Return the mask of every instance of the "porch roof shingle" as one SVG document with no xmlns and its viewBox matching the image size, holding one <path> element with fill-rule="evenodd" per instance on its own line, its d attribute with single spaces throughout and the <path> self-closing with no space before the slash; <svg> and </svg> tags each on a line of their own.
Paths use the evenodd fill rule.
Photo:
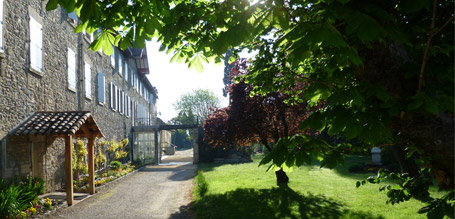
<svg viewBox="0 0 455 219">
<path fill-rule="evenodd" d="M 103 137 L 102 133 L 99 129 L 90 112 L 86 111 L 76 111 L 54 112 L 49 112 L 39 111 L 41 112 L 36 112 L 17 127 L 9 133 L 13 135 L 19 136 L 28 135 L 38 136 L 36 135 L 57 136 L 73 135 L 87 137 L 90 135 L 94 137 Z"/>
</svg>

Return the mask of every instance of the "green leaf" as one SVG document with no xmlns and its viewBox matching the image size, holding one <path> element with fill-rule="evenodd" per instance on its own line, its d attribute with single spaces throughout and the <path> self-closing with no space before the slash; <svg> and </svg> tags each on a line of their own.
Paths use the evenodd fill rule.
<svg viewBox="0 0 455 219">
<path fill-rule="evenodd" d="M 439 113 L 438 107 L 437 106 L 433 100 L 432 98 L 428 97 L 426 97 L 425 102 L 425 103 L 424 107 L 426 111 L 434 115 L 438 115 Z"/>
<path fill-rule="evenodd" d="M 305 163 L 309 165 L 310 165 L 312 160 L 310 155 L 308 154 L 309 153 L 303 150 L 299 150 L 299 151 L 296 155 L 296 160 L 295 162 L 297 166 L 300 166 L 304 164 Z"/>
<path fill-rule="evenodd" d="M 363 13 L 356 11 L 347 14 L 346 23 L 346 33 L 349 35 L 353 34 L 357 36 L 361 40 L 367 42 L 375 40 L 383 30 L 381 25 L 372 17 Z"/>
<path fill-rule="evenodd" d="M 46 6 L 46 10 L 49 11 L 56 9 L 58 5 L 58 0 L 49 0 Z"/>
<path fill-rule="evenodd" d="M 74 31 L 76 33 L 80 33 L 84 30 L 85 30 L 88 24 L 88 21 L 83 22 L 85 23 L 80 23 L 76 28 Z"/>
<path fill-rule="evenodd" d="M 351 1 L 352 0 L 338 0 L 340 3 L 344 5 Z"/>
<path fill-rule="evenodd" d="M 272 152 L 271 152 L 265 156 L 260 162 L 258 166 L 261 166 L 266 164 L 272 161 L 273 154 L 272 153 Z"/>
<path fill-rule="evenodd" d="M 424 103 L 424 99 L 422 98 L 416 98 L 408 105 L 407 109 L 408 107 L 408 110 L 415 110 L 419 108 Z"/>
<path fill-rule="evenodd" d="M 346 140 L 350 140 L 356 137 L 360 134 L 362 128 L 359 123 L 354 119 L 356 118 L 352 118 L 350 119 L 349 119 L 343 132 L 344 136 L 348 139 Z"/>
<path fill-rule="evenodd" d="M 323 114 L 319 112 L 315 112 L 311 114 L 310 114 L 307 119 L 302 122 L 299 127 L 300 130 L 305 130 L 303 129 L 309 128 L 314 131 L 319 131 L 325 128 L 325 116 L 323 116 Z"/>
<path fill-rule="evenodd" d="M 196 56 L 195 59 L 195 67 L 198 72 L 203 72 L 204 70 L 204 69 L 199 56 Z"/>
<path fill-rule="evenodd" d="M 286 160 L 285 165 L 288 167 L 293 167 L 296 160 L 296 157 L 291 155 L 292 156 L 288 156 L 288 158 Z"/>
<path fill-rule="evenodd" d="M 175 53 L 171 59 L 170 62 L 171 63 L 177 60 L 178 57 L 180 56 L 181 52 L 180 50 L 176 52 Z"/>
<path fill-rule="evenodd" d="M 316 24 L 313 29 L 309 31 L 308 35 L 302 38 L 303 42 L 309 44 L 316 44 L 321 42 L 325 44 L 330 46 L 341 47 L 347 46 L 347 44 L 338 30 L 330 24 Z"/>
</svg>

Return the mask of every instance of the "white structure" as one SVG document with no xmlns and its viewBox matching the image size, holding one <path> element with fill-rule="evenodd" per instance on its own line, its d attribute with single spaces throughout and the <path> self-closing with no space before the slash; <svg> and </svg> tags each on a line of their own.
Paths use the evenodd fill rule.
<svg viewBox="0 0 455 219">
<path fill-rule="evenodd" d="M 378 147 L 373 147 L 371 151 L 372 158 L 372 162 L 373 164 L 382 165 L 381 152 L 382 150 Z"/>
</svg>

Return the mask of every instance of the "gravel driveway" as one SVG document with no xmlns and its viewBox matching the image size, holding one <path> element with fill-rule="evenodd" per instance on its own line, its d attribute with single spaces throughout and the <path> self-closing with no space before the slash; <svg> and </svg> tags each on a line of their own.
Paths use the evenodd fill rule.
<svg viewBox="0 0 455 219">
<path fill-rule="evenodd" d="M 193 186 L 193 178 L 196 173 L 196 165 L 192 165 L 192 150 L 177 151 L 175 155 L 164 158 L 161 165 L 157 166 L 147 166 L 143 169 L 129 177 L 124 179 L 115 185 L 110 189 L 101 192 L 73 206 L 62 209 L 51 215 L 51 218 L 153 218 L 162 219 L 169 218 L 192 218 L 188 212 L 189 204 L 191 201 L 191 190 Z"/>
</svg>

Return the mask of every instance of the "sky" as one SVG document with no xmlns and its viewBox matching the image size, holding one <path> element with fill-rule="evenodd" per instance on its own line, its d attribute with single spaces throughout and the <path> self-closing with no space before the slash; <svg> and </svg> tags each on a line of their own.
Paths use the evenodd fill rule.
<svg viewBox="0 0 455 219">
<path fill-rule="evenodd" d="M 156 87 L 158 91 L 157 109 L 159 114 L 158 116 L 166 122 L 178 115 L 177 114 L 174 109 L 173 104 L 178 101 L 183 94 L 190 93 L 194 90 L 201 88 L 202 89 L 207 89 L 211 91 L 222 100 L 221 107 L 224 107 L 228 105 L 228 99 L 222 96 L 222 90 L 224 86 L 223 81 L 224 64 L 213 64 L 215 63 L 204 64 L 204 71 L 200 73 L 193 69 L 189 69 L 185 63 L 170 62 L 173 55 L 172 53 L 168 54 L 164 52 L 159 52 L 160 45 L 154 40 L 146 43 L 147 49 L 150 75 L 149 73 L 148 78 L 152 85 Z"/>
</svg>

